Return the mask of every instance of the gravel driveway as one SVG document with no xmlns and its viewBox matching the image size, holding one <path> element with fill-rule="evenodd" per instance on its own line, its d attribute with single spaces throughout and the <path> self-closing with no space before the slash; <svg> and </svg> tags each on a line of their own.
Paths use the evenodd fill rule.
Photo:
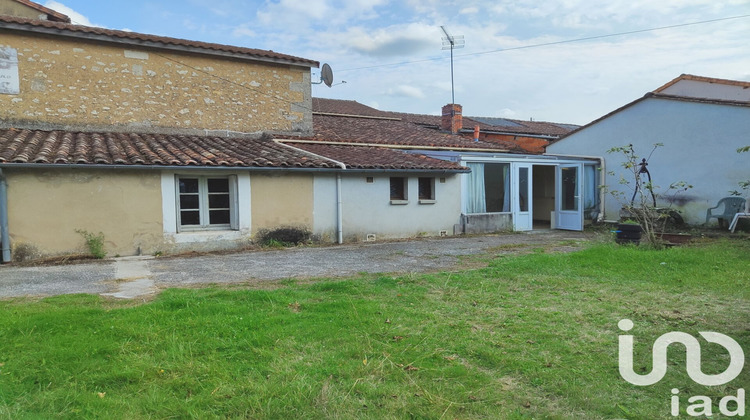
<svg viewBox="0 0 750 420">
<path fill-rule="evenodd" d="M 321 247 L 303 247 L 287 249 L 180 257 L 125 257 L 96 262 L 61 266 L 23 267 L 11 265 L 0 266 L 0 298 L 27 296 L 45 296 L 75 293 L 100 294 L 123 298 L 131 298 L 154 294 L 163 288 L 202 284 L 260 282 L 291 278 L 337 277 L 356 275 L 360 273 L 394 273 L 425 272 L 456 268 L 462 264 L 462 257 L 487 254 L 528 252 L 539 247 L 554 251 L 567 251 L 577 249 L 576 244 L 594 238 L 595 234 L 580 232 L 556 231 L 535 231 L 526 233 L 515 233 L 479 236 L 420 239 L 390 242 L 363 243 Z"/>
</svg>

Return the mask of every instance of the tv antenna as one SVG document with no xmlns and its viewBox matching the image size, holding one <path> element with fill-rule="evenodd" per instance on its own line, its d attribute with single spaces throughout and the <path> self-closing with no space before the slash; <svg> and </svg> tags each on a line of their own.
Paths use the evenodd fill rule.
<svg viewBox="0 0 750 420">
<path fill-rule="evenodd" d="M 451 105 L 455 104 L 454 83 L 453 60 L 453 50 L 456 48 L 463 48 L 465 45 L 464 35 L 454 36 L 450 35 L 445 26 L 441 26 L 442 31 L 444 32 L 446 36 L 442 38 L 443 43 L 441 48 L 444 50 L 450 49 L 451 65 L 451 86 L 452 100 Z"/>
<path fill-rule="evenodd" d="M 324 63 L 321 69 L 320 81 L 316 82 L 310 82 L 313 84 L 318 84 L 325 83 L 329 87 L 331 87 L 333 83 L 333 73 L 331 68 L 329 64 Z"/>
</svg>

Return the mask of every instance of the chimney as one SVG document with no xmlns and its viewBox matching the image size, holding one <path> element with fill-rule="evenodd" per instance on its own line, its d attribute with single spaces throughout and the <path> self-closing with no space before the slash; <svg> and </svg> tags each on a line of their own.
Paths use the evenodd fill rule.
<svg viewBox="0 0 750 420">
<path fill-rule="evenodd" d="M 450 131 L 452 134 L 456 134 L 462 127 L 462 106 L 457 104 L 447 104 L 442 109 L 442 115 L 441 128 L 446 131 Z"/>
</svg>

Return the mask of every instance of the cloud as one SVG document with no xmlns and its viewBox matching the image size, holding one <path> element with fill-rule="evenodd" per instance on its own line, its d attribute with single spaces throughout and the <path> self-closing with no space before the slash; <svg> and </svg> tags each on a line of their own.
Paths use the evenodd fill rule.
<svg viewBox="0 0 750 420">
<path fill-rule="evenodd" d="M 425 95 L 422 90 L 414 86 L 408 85 L 400 85 L 393 88 L 386 89 L 386 94 L 390 96 L 395 96 L 412 98 L 419 99 L 425 98 Z"/>
<path fill-rule="evenodd" d="M 406 25 L 395 25 L 374 30 L 370 30 L 362 27 L 352 28 L 345 34 L 341 35 L 346 46 L 357 53 L 375 57 L 389 57 L 408 56 L 429 51 L 437 51 L 440 45 L 439 28 L 422 24 L 410 24 Z"/>
</svg>

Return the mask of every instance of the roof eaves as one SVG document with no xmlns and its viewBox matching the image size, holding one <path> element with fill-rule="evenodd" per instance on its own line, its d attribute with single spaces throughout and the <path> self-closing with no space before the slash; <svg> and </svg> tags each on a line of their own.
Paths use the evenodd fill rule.
<svg viewBox="0 0 750 420">
<path fill-rule="evenodd" d="M 653 93 L 658 93 L 662 92 L 682 80 L 687 80 L 710 83 L 745 87 L 750 87 L 750 82 L 738 81 L 734 80 L 714 78 L 702 76 L 693 75 L 689 74 L 681 74 L 681 75 L 662 86 L 654 90 Z"/>
</svg>

